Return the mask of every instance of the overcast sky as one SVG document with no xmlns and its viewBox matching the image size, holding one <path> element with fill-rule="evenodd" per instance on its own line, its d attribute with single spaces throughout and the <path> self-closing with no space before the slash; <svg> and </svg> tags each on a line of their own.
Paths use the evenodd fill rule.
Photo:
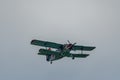
<svg viewBox="0 0 120 80">
<path fill-rule="evenodd" d="M 0 80 L 120 80 L 120 0 L 0 0 Z M 89 52 L 84 52 L 91 54 L 88 58 L 82 59 L 77 59 L 73 60 L 70 58 L 64 58 L 60 60 L 53 62 L 52 65 L 45 61 L 45 57 L 37 55 L 38 51 L 41 47 L 30 45 L 30 41 L 33 39 L 45 40 L 49 41 L 65 44 L 67 40 L 70 40 L 72 43 L 77 42 L 77 45 L 83 45 L 94 46 L 98 47 L 93 51 Z"/>
</svg>

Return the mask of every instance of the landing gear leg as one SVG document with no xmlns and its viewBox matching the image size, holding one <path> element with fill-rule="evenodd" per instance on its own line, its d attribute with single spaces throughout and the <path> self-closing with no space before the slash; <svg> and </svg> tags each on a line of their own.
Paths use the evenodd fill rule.
<svg viewBox="0 0 120 80">
<path fill-rule="evenodd" d="M 50 61 L 50 64 L 52 64 L 52 61 Z"/>
<path fill-rule="evenodd" d="M 73 55 L 72 59 L 74 60 L 75 58 Z"/>
</svg>

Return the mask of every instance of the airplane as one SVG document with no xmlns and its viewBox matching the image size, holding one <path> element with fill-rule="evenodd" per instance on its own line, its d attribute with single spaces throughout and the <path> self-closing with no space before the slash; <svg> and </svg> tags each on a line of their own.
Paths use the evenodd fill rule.
<svg viewBox="0 0 120 80">
<path fill-rule="evenodd" d="M 85 58 L 89 56 L 89 54 L 83 54 L 83 51 L 91 51 L 97 47 L 91 46 L 86 46 L 76 45 L 76 43 L 74 43 L 72 44 L 68 39 L 68 44 L 61 44 L 53 42 L 38 40 L 35 39 L 31 41 L 32 46 L 33 45 L 42 46 L 40 47 L 45 47 L 45 49 L 43 48 L 40 49 L 38 55 L 42 55 L 46 56 L 46 61 L 50 62 L 52 65 L 52 61 L 58 60 L 64 57 L 71 57 L 72 59 L 79 58 Z M 74 50 L 73 51 L 79 50 L 82 52 L 79 54 L 71 53 L 70 51 Z M 51 48 L 54 49 L 56 50 L 51 50 Z"/>
</svg>

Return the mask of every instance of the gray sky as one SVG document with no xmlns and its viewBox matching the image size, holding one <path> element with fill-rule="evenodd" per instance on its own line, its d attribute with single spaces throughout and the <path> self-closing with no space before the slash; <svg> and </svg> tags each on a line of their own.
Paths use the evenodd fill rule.
<svg viewBox="0 0 120 80">
<path fill-rule="evenodd" d="M 120 30 L 120 0 L 0 0 L 0 80 L 49 80 L 81 80 L 120 80 L 120 57 L 120 36 L 119 38 Z M 93 51 L 88 53 L 92 54 L 88 58 L 84 59 L 77 59 L 73 60 L 70 58 L 64 58 L 60 60 L 56 61 L 51 65 L 45 61 L 45 56 L 38 56 L 37 53 L 40 48 L 35 46 L 30 45 L 30 41 L 33 39 L 47 40 L 49 41 L 61 43 L 65 44 L 68 39 L 72 42 L 76 42 L 81 45 L 92 45 L 98 47 Z"/>
</svg>

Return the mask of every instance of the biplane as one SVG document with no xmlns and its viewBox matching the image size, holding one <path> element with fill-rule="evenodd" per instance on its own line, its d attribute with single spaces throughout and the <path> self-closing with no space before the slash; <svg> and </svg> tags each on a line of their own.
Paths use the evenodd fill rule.
<svg viewBox="0 0 120 80">
<path fill-rule="evenodd" d="M 46 56 L 46 61 L 50 62 L 52 65 L 52 61 L 58 60 L 64 57 L 69 57 L 73 59 L 78 58 L 86 58 L 86 57 L 90 55 L 88 54 L 84 54 L 83 51 L 91 51 L 97 47 L 90 46 L 86 46 L 76 45 L 76 43 L 71 44 L 69 40 L 68 43 L 69 44 L 61 44 L 53 42 L 38 40 L 32 40 L 31 43 L 33 45 L 42 46 L 40 47 L 44 47 L 46 48 L 41 48 L 38 53 L 38 55 L 42 55 Z M 82 52 L 78 54 L 72 53 L 71 54 L 72 49 L 74 51 L 79 50 Z M 55 50 L 52 50 L 53 49 Z"/>
</svg>

